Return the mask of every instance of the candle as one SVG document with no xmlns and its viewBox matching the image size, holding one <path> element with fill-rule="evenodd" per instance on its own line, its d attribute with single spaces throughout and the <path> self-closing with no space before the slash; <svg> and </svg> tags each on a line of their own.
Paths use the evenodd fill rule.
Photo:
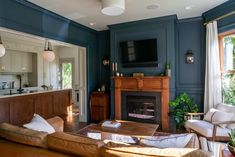
<svg viewBox="0 0 235 157">
<path fill-rule="evenodd" d="M 112 63 L 112 71 L 113 73 L 115 69 L 114 68 L 114 63 Z"/>
<path fill-rule="evenodd" d="M 115 62 L 115 72 L 117 72 L 118 71 L 117 66 L 117 62 Z"/>
</svg>

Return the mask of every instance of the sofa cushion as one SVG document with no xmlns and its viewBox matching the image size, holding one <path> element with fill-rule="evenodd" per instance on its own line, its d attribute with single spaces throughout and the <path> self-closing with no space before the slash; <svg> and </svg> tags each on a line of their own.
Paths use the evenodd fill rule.
<svg viewBox="0 0 235 157">
<path fill-rule="evenodd" d="M 188 120 L 187 122 L 186 120 L 185 126 L 186 128 L 190 128 L 201 134 L 206 137 L 212 137 L 213 131 L 213 124 L 206 121 L 200 120 Z M 217 127 L 216 136 L 228 136 L 228 134 L 230 131 L 230 129 L 225 128 Z"/>
<path fill-rule="evenodd" d="M 33 118 L 30 123 L 29 123 L 22 125 L 26 128 L 31 129 L 37 131 L 41 131 L 46 132 L 50 134 L 55 132 L 55 129 L 43 118 L 39 115 L 38 114 L 34 114 Z"/>
<path fill-rule="evenodd" d="M 47 136 L 48 134 L 44 132 L 35 131 L 33 130 L 27 129 L 13 125 L 7 123 L 4 123 L 0 124 L 0 137 L 1 137 L 8 140 L 20 143 L 29 145 L 34 146 L 45 148 L 47 148 Z"/>
<path fill-rule="evenodd" d="M 146 146 L 152 146 L 160 148 L 182 148 L 186 147 L 186 146 L 193 137 L 196 134 L 171 134 L 173 135 L 165 136 L 159 136 L 147 137 L 143 138 L 140 140 L 140 144 Z"/>
<path fill-rule="evenodd" d="M 100 141 L 92 139 L 79 135 L 74 135 L 62 132 L 55 132 L 55 133 L 48 135 L 48 145 L 49 149 L 55 150 L 60 152 L 72 154 L 80 156 L 91 157 L 89 156 L 97 157 L 101 156 L 100 149 L 104 144 L 102 141 Z"/>
<path fill-rule="evenodd" d="M 167 156 L 176 157 L 193 157 L 197 156 L 204 157 L 208 157 L 212 155 L 208 152 L 203 151 L 201 150 L 190 148 L 167 148 L 163 149 L 152 147 L 143 147 L 136 145 L 124 145 L 111 142 L 109 142 L 103 147 L 102 148 L 102 156 L 105 157 L 159 157 Z"/>
<path fill-rule="evenodd" d="M 235 106 L 233 105 L 225 104 L 221 103 L 217 105 L 217 109 L 223 111 L 233 113 L 233 118 L 232 116 L 231 121 L 235 121 Z M 231 129 L 235 129 L 235 124 L 229 124 L 228 123 L 227 128 Z"/>
<path fill-rule="evenodd" d="M 212 117 L 212 123 L 215 122 L 223 122 L 230 121 L 232 118 L 233 117 L 233 113 L 222 111 L 218 110 L 217 112 L 216 110 Z M 223 128 L 227 127 L 227 124 L 220 124 L 219 126 Z"/>
<path fill-rule="evenodd" d="M 47 122 L 54 128 L 56 132 L 63 132 L 64 128 L 64 123 L 63 119 L 57 116 L 54 117 L 49 119 L 47 119 Z"/>
<path fill-rule="evenodd" d="M 3 157 L 72 157 L 71 155 L 53 151 L 46 149 L 44 149 L 32 146 L 21 144 L 14 142 L 12 142 L 8 140 L 0 139 L 0 156 Z"/>
</svg>

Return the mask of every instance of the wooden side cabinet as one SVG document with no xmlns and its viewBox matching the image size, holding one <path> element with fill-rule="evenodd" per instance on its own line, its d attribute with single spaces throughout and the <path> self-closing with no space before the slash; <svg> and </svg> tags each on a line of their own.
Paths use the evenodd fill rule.
<svg viewBox="0 0 235 157">
<path fill-rule="evenodd" d="M 99 122 L 106 119 L 109 119 L 109 97 L 107 93 L 103 92 L 93 92 L 91 95 L 90 99 L 91 115 L 91 120 L 94 122 Z"/>
</svg>

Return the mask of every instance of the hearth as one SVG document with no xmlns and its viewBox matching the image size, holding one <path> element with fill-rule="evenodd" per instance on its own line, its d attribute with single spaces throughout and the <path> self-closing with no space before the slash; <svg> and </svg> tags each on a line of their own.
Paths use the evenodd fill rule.
<svg viewBox="0 0 235 157">
<path fill-rule="evenodd" d="M 161 93 L 159 92 L 154 92 L 130 91 L 126 91 L 121 93 L 122 114 L 122 118 L 123 120 L 127 120 L 141 122 L 150 123 L 161 124 Z"/>
</svg>

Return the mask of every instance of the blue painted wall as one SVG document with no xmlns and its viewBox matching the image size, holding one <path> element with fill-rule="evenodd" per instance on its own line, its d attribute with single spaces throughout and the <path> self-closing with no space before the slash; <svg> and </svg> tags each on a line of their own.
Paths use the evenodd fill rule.
<svg viewBox="0 0 235 157">
<path fill-rule="evenodd" d="M 203 24 L 203 18 L 199 17 L 197 18 L 193 18 L 181 20 L 180 19 L 177 23 L 177 30 L 176 34 L 177 38 L 176 43 L 176 48 L 177 52 L 176 57 L 176 95 L 177 95 L 183 92 L 187 92 L 195 101 L 196 105 L 197 103 L 200 108 L 202 112 L 203 108 L 203 99 L 204 91 L 205 57 L 205 50 L 204 46 L 205 40 L 205 30 Z M 186 64 L 185 59 L 185 53 L 190 49 L 193 51 L 195 59 L 195 63 L 193 64 Z"/>
<path fill-rule="evenodd" d="M 87 68 L 88 74 L 87 78 L 88 86 L 88 96 L 91 91 L 93 91 L 99 82 L 99 75 L 98 62 L 97 58 L 99 57 L 98 53 L 97 38 L 97 32 L 93 30 L 74 22 L 67 19 L 49 11 L 23 0 L 0 0 L 0 26 L 19 31 L 36 35 L 43 37 L 61 41 L 77 45 L 83 46 L 87 48 Z"/>
<path fill-rule="evenodd" d="M 156 76 L 164 73 L 165 66 L 166 62 L 170 62 L 172 66 L 172 76 L 170 80 L 170 95 L 173 99 L 175 95 L 175 58 L 176 50 L 175 45 L 176 15 L 171 15 L 173 16 L 169 16 L 151 19 L 125 23 L 114 25 L 109 26 L 111 34 L 110 36 L 111 48 L 110 54 L 112 62 L 118 62 L 118 71 L 124 74 L 124 76 L 130 76 L 134 72 L 142 72 L 146 75 L 151 75 Z M 121 41 L 132 40 L 150 39 L 151 38 L 157 38 L 158 59 L 159 63 L 158 67 L 147 67 L 127 68 L 123 68 L 120 61 L 120 57 L 119 44 Z M 111 86 L 111 111 L 112 117 L 114 114 L 114 89 L 112 84 Z"/>
<path fill-rule="evenodd" d="M 230 0 L 226 2 L 208 11 L 203 14 L 203 16 L 206 22 L 213 20 L 224 15 L 233 11 L 235 11 L 235 2 L 234 0 Z M 229 16 L 220 20 L 218 20 L 218 28 L 219 32 L 224 32 L 233 29 L 235 29 L 235 15 L 230 15 L 232 16 Z"/>
<path fill-rule="evenodd" d="M 110 91 L 109 90 L 110 82 L 110 66 L 104 66 L 102 63 L 103 59 L 110 59 L 110 31 L 108 30 L 106 31 L 102 31 L 98 33 L 98 49 L 99 59 L 98 63 L 99 67 L 99 83 L 97 88 L 101 87 L 100 86 L 100 85 L 105 84 L 106 86 L 106 90 Z"/>
</svg>

